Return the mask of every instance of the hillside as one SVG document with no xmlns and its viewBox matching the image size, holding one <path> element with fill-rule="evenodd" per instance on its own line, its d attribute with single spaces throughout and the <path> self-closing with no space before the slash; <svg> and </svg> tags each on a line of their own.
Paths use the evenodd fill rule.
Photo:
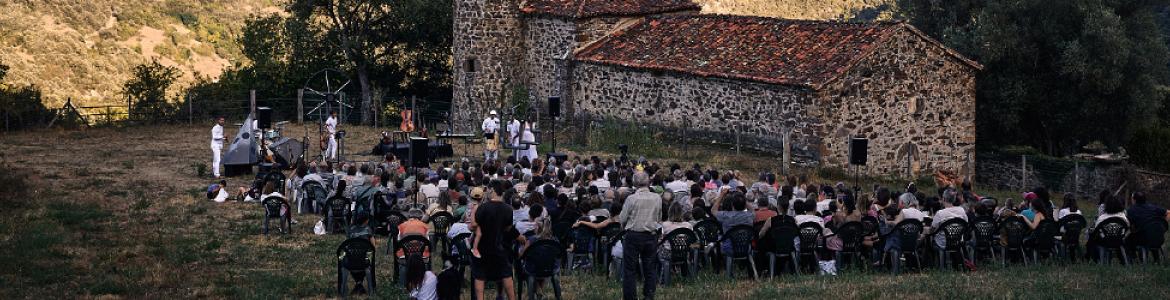
<svg viewBox="0 0 1170 300">
<path fill-rule="evenodd" d="M 225 67 L 237 63 L 241 56 L 235 37 L 248 15 L 280 12 L 279 0 L 36 0 L 32 1 L 0 1 L 0 54 L 0 62 L 11 66 L 6 82 L 17 84 L 35 84 L 43 90 L 47 107 L 58 107 L 70 96 L 79 105 L 118 104 L 122 102 L 121 86 L 129 76 L 134 66 L 156 58 L 163 64 L 180 68 L 184 73 L 177 86 L 185 86 L 195 78 L 195 74 L 218 77 Z"/>
<path fill-rule="evenodd" d="M 893 7 L 895 0 L 694 0 L 703 6 L 703 13 L 712 13 L 777 17 L 795 19 L 850 19 L 859 16 L 863 19 L 887 19 L 891 16 L 888 11 Z"/>
</svg>

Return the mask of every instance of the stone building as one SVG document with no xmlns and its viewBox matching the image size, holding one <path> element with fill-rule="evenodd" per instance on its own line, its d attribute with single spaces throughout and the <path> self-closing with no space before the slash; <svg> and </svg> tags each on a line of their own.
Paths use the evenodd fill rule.
<svg viewBox="0 0 1170 300">
<path fill-rule="evenodd" d="M 840 167 L 847 166 L 849 137 L 870 138 L 868 171 L 877 174 L 902 174 L 906 171 L 945 169 L 969 174 L 973 169 L 975 133 L 975 74 L 981 67 L 907 24 L 894 22 L 860 23 L 791 20 L 759 17 L 696 14 L 698 8 L 685 0 L 528 0 L 510 15 L 520 20 L 507 23 L 512 33 L 494 31 L 481 23 L 477 31 L 463 32 L 457 18 L 455 57 L 465 68 L 456 70 L 456 78 L 475 77 L 455 85 L 456 112 L 474 121 L 485 110 L 498 107 L 509 85 L 526 86 L 533 101 L 556 95 L 566 99 L 566 114 L 595 116 L 670 127 L 686 127 L 690 138 L 734 142 L 734 131 L 747 146 L 777 152 L 788 149 L 796 159 Z M 485 66 L 474 73 L 467 73 L 470 60 Z M 498 47 L 466 47 L 475 43 L 495 43 Z M 488 70 L 487 60 L 506 66 Z M 508 36 L 484 42 L 479 36 Z M 457 6 L 457 16 L 472 15 Z M 490 0 L 461 0 L 481 3 Z"/>
</svg>

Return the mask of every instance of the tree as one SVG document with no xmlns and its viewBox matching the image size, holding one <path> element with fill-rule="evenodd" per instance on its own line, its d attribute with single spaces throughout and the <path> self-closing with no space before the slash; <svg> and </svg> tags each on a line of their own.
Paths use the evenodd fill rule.
<svg viewBox="0 0 1170 300">
<path fill-rule="evenodd" d="M 182 72 L 175 67 L 165 66 L 155 60 L 150 63 L 138 65 L 134 68 L 133 77 L 124 84 L 123 92 L 130 102 L 130 117 L 150 121 L 158 121 L 169 117 L 176 108 L 167 101 L 167 91 Z"/>
<path fill-rule="evenodd" d="M 1168 81 L 1168 51 L 1155 21 L 1158 12 L 1167 5 L 1168 0 L 963 0 L 951 1 L 929 0 L 900 0 L 907 18 L 926 33 L 981 62 L 986 68 L 979 74 L 977 92 L 977 124 L 981 147 L 1016 144 L 1033 146 L 1050 155 L 1070 154 L 1089 141 L 1100 140 L 1113 147 L 1124 145 L 1138 129 L 1155 125 L 1165 95 L 1158 89 Z"/>
</svg>

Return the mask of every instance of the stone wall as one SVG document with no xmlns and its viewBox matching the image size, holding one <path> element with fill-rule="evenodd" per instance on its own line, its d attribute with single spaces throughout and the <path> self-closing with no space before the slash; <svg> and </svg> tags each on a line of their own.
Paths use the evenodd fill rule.
<svg viewBox="0 0 1170 300">
<path fill-rule="evenodd" d="M 1170 175 L 1146 171 L 1125 163 L 1106 163 L 1090 161 L 1075 161 L 1066 159 L 1030 156 L 1025 160 L 1019 155 L 1011 155 L 999 153 L 980 153 L 980 158 L 976 165 L 976 182 L 979 186 L 1004 190 L 1021 191 L 1029 190 L 1040 185 L 1057 192 L 1076 193 L 1081 197 L 1096 199 L 1096 195 L 1103 190 L 1114 191 L 1124 183 L 1130 189 L 1149 191 L 1153 199 L 1170 199 Z"/>
<path fill-rule="evenodd" d="M 868 164 L 866 170 L 872 174 L 906 174 L 908 153 L 913 158 L 910 177 L 916 177 L 923 171 L 942 169 L 968 174 L 974 171 L 967 159 L 974 160 L 975 128 L 975 69 L 949 56 L 943 49 L 915 34 L 906 27 L 902 27 L 885 43 L 836 80 L 819 91 L 817 105 L 825 122 L 819 135 L 825 137 L 822 151 L 825 155 L 823 162 L 828 166 L 848 167 L 848 138 L 853 137 L 869 137 Z"/>
<path fill-rule="evenodd" d="M 813 103 L 812 92 L 807 89 L 716 78 L 706 78 L 671 72 L 656 72 L 613 66 L 577 62 L 573 69 L 573 101 L 579 112 L 598 117 L 607 117 L 637 123 L 646 123 L 669 127 L 685 127 L 690 129 L 691 139 L 707 141 L 713 140 L 725 143 L 735 143 L 734 127 L 740 129 L 743 146 L 781 153 L 782 126 L 794 126 L 792 140 L 794 157 L 817 158 L 817 146 L 821 141 L 816 128 L 821 121 L 804 109 Z"/>
<path fill-rule="evenodd" d="M 574 40 L 575 28 L 574 22 L 565 19 L 547 18 L 530 18 L 525 18 L 525 44 L 526 84 L 532 103 L 540 103 L 532 107 L 546 107 L 545 103 L 550 96 L 563 96 L 566 91 L 558 79 L 564 74 L 565 65 L 562 58 L 577 45 Z"/>
<path fill-rule="evenodd" d="M 523 49 L 522 23 L 519 10 L 514 0 L 456 0 L 454 13 L 453 62 L 453 98 L 452 109 L 454 113 L 453 123 L 459 132 L 471 132 L 476 129 L 488 110 L 498 107 L 511 96 L 511 84 L 524 84 L 522 60 L 524 54 Z M 475 60 L 475 72 L 468 72 L 467 65 L 469 60 Z"/>
</svg>

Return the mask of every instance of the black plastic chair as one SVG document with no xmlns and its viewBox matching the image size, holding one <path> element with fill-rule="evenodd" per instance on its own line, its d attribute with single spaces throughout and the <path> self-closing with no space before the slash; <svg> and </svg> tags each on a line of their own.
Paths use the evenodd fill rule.
<svg viewBox="0 0 1170 300">
<path fill-rule="evenodd" d="M 850 264 L 865 266 L 863 251 L 864 232 L 865 234 L 864 225 L 860 222 L 846 222 L 833 231 L 842 243 L 842 249 L 836 253 L 836 261 L 840 266 L 843 258 L 848 257 Z"/>
<path fill-rule="evenodd" d="M 376 294 L 376 250 L 370 240 L 363 238 L 353 238 L 345 240 L 337 249 L 336 254 L 338 258 L 337 265 L 338 276 L 337 289 L 339 295 L 343 298 L 347 296 L 349 289 L 347 282 L 351 272 L 359 271 L 364 272 L 369 294 Z"/>
<path fill-rule="evenodd" d="M 731 253 L 725 253 L 725 266 L 728 276 L 734 279 L 733 269 L 734 270 L 733 262 L 737 260 L 746 260 L 749 264 L 752 274 L 752 279 L 759 279 L 758 273 L 755 267 L 753 243 L 755 239 L 756 232 L 751 225 L 738 225 L 729 229 L 721 240 L 720 243 L 724 240 L 730 241 L 731 247 Z"/>
<path fill-rule="evenodd" d="M 912 219 L 908 219 L 902 221 L 895 225 L 894 229 L 889 233 L 892 235 L 898 235 L 899 245 L 899 249 L 893 249 L 890 256 L 892 273 L 896 275 L 900 273 L 901 269 L 901 259 L 906 255 L 912 255 L 919 268 L 922 267 L 920 254 L 918 253 L 919 239 L 923 231 L 923 223 L 918 220 Z"/>
<path fill-rule="evenodd" d="M 1143 263 L 1149 263 L 1153 261 L 1160 263 L 1165 262 L 1165 252 L 1163 248 L 1166 233 L 1170 228 L 1170 224 L 1164 219 L 1158 219 L 1156 225 L 1136 229 L 1134 234 L 1137 241 L 1135 245 L 1137 251 Z"/>
<path fill-rule="evenodd" d="M 596 260 L 600 264 L 595 264 L 596 267 L 604 268 L 609 266 L 610 251 L 623 236 L 623 229 L 619 223 L 611 223 L 597 231 L 598 234 L 596 243 L 597 247 L 594 247 Z"/>
<path fill-rule="evenodd" d="M 325 187 L 318 182 L 314 181 L 305 181 L 301 187 L 301 191 L 297 194 L 298 198 L 298 206 L 300 210 L 300 213 L 307 211 L 311 213 L 319 213 L 328 198 L 328 193 Z"/>
<path fill-rule="evenodd" d="M 1031 247 L 1032 258 L 1033 262 L 1039 263 L 1040 254 L 1045 254 L 1051 257 L 1056 248 L 1056 238 L 1059 233 L 1060 226 L 1057 222 L 1046 219 L 1041 221 L 1033 231 L 1027 244 Z"/>
<path fill-rule="evenodd" d="M 524 263 L 527 273 L 528 299 L 536 299 L 536 280 L 548 280 L 553 287 L 555 299 L 562 300 L 562 293 L 559 281 L 559 261 L 564 255 L 564 247 L 560 245 L 557 241 L 544 239 L 545 240 L 539 240 L 530 245 L 520 259 Z"/>
<path fill-rule="evenodd" d="M 698 239 L 692 230 L 687 228 L 679 228 L 671 231 L 665 235 L 663 240 L 659 243 L 659 247 L 665 245 L 669 245 L 670 255 L 668 263 L 663 266 L 664 271 L 662 274 L 665 285 L 669 285 L 671 281 L 671 275 L 674 266 L 680 266 L 686 275 L 695 276 L 697 255 L 697 250 L 691 246 L 698 244 Z"/>
<path fill-rule="evenodd" d="M 445 260 L 451 262 L 453 267 L 455 267 L 460 274 L 464 274 L 464 270 L 471 265 L 471 260 L 473 256 L 469 245 L 471 244 L 471 233 L 460 233 L 451 239 L 451 249 L 455 251 Z M 448 250 L 445 255 L 452 251 Z"/>
<path fill-rule="evenodd" d="M 716 219 L 708 219 L 697 222 L 692 228 L 701 244 L 703 244 L 702 254 L 705 259 L 705 266 L 713 267 L 711 258 L 712 254 L 718 255 L 721 252 L 719 242 L 723 234 L 721 225 Z"/>
<path fill-rule="evenodd" d="M 775 265 L 777 257 L 788 257 L 792 263 L 794 274 L 800 276 L 800 267 L 798 250 L 796 247 L 795 240 L 798 235 L 799 230 L 794 223 L 784 222 L 779 222 L 772 225 L 768 230 L 766 237 L 773 246 L 772 250 L 769 254 L 769 273 L 772 278 L 777 273 Z M 774 217 L 773 222 L 778 222 Z"/>
<path fill-rule="evenodd" d="M 284 198 L 273 196 L 265 198 L 262 202 L 265 212 L 263 222 L 263 234 L 267 235 L 269 231 L 269 224 L 271 219 L 278 219 L 280 232 L 287 234 L 291 234 L 291 211 L 287 211 L 284 215 L 280 214 L 282 209 L 288 209 L 288 203 Z"/>
<path fill-rule="evenodd" d="M 1063 230 L 1060 237 L 1060 243 L 1058 243 L 1058 249 L 1063 257 L 1071 261 L 1075 261 L 1080 248 L 1080 241 L 1082 232 L 1086 227 L 1087 222 L 1083 215 L 1073 214 L 1062 218 L 1058 221 L 1059 227 Z"/>
<path fill-rule="evenodd" d="M 346 198 L 339 196 L 334 196 L 327 201 L 326 229 L 330 233 L 343 233 L 346 226 L 349 222 L 350 214 L 350 201 Z"/>
<path fill-rule="evenodd" d="M 941 248 L 936 244 L 932 245 L 936 248 L 938 259 L 938 267 L 940 270 L 946 268 L 946 263 L 950 260 L 952 253 L 964 258 L 965 250 L 968 246 L 965 239 L 968 227 L 967 221 L 959 218 L 955 218 L 943 222 L 930 237 L 926 241 L 934 242 L 933 235 L 942 234 L 944 239 L 944 244 Z"/>
<path fill-rule="evenodd" d="M 970 231 L 972 234 L 973 243 L 970 247 L 969 252 L 973 262 L 978 261 L 981 253 L 987 253 L 994 262 L 999 241 L 996 232 L 998 228 L 994 218 L 990 216 L 981 216 L 975 218 L 970 224 Z"/>
<path fill-rule="evenodd" d="M 1009 253 L 1018 253 L 1024 265 L 1027 266 L 1028 262 L 1028 256 L 1025 248 L 1024 241 L 1030 234 L 1031 229 L 1021 216 L 1015 216 L 1006 218 L 1000 221 L 1001 234 L 1005 243 L 1000 247 L 1001 253 L 1001 259 L 1002 265 L 1006 267 Z"/>
<path fill-rule="evenodd" d="M 433 229 L 430 233 L 431 237 L 432 247 L 436 249 L 447 249 L 450 247 L 450 243 L 447 237 L 447 233 L 450 227 L 456 219 L 448 212 L 444 211 L 440 211 L 432 215 L 428 218 L 428 222 L 432 225 Z"/>
<path fill-rule="evenodd" d="M 431 244 L 424 236 L 418 235 L 410 235 L 404 237 L 396 243 L 396 249 L 390 254 L 393 258 L 393 263 L 395 271 L 394 281 L 397 282 L 403 274 L 405 265 L 401 265 L 396 250 L 403 250 L 402 258 L 408 258 L 416 256 L 423 258 L 425 266 L 431 266 L 431 259 L 426 253 L 432 252 Z"/>
<path fill-rule="evenodd" d="M 860 222 L 862 224 L 863 232 L 863 236 L 870 236 L 874 235 L 878 233 L 880 227 L 879 222 L 880 222 L 878 218 L 873 216 L 867 216 L 863 216 Z"/>
<path fill-rule="evenodd" d="M 811 256 L 814 267 L 821 259 L 817 251 L 822 234 L 823 229 L 818 223 L 811 222 L 800 223 L 798 227 L 798 236 L 799 242 L 798 249 L 798 260 L 807 256 Z"/>
<path fill-rule="evenodd" d="M 385 213 L 381 226 L 387 231 L 387 254 L 396 249 L 394 245 L 395 241 L 398 237 L 398 226 L 407 220 L 405 216 L 396 211 L 392 211 Z"/>
<path fill-rule="evenodd" d="M 1121 259 L 1122 263 L 1127 265 L 1130 263 L 1125 246 L 1125 238 L 1128 234 L 1130 229 L 1128 223 L 1123 219 L 1119 217 L 1113 217 L 1105 220 L 1098 224 L 1095 229 L 1093 234 L 1097 239 L 1097 245 L 1100 264 L 1110 264 L 1115 253 Z"/>
<path fill-rule="evenodd" d="M 569 259 L 568 264 L 570 264 L 570 274 L 572 274 L 572 268 L 579 258 L 583 258 L 590 259 L 593 255 L 593 249 L 596 248 L 596 234 L 594 229 L 586 226 L 579 226 L 569 230 L 569 236 L 572 246 L 572 251 L 568 252 Z"/>
</svg>

